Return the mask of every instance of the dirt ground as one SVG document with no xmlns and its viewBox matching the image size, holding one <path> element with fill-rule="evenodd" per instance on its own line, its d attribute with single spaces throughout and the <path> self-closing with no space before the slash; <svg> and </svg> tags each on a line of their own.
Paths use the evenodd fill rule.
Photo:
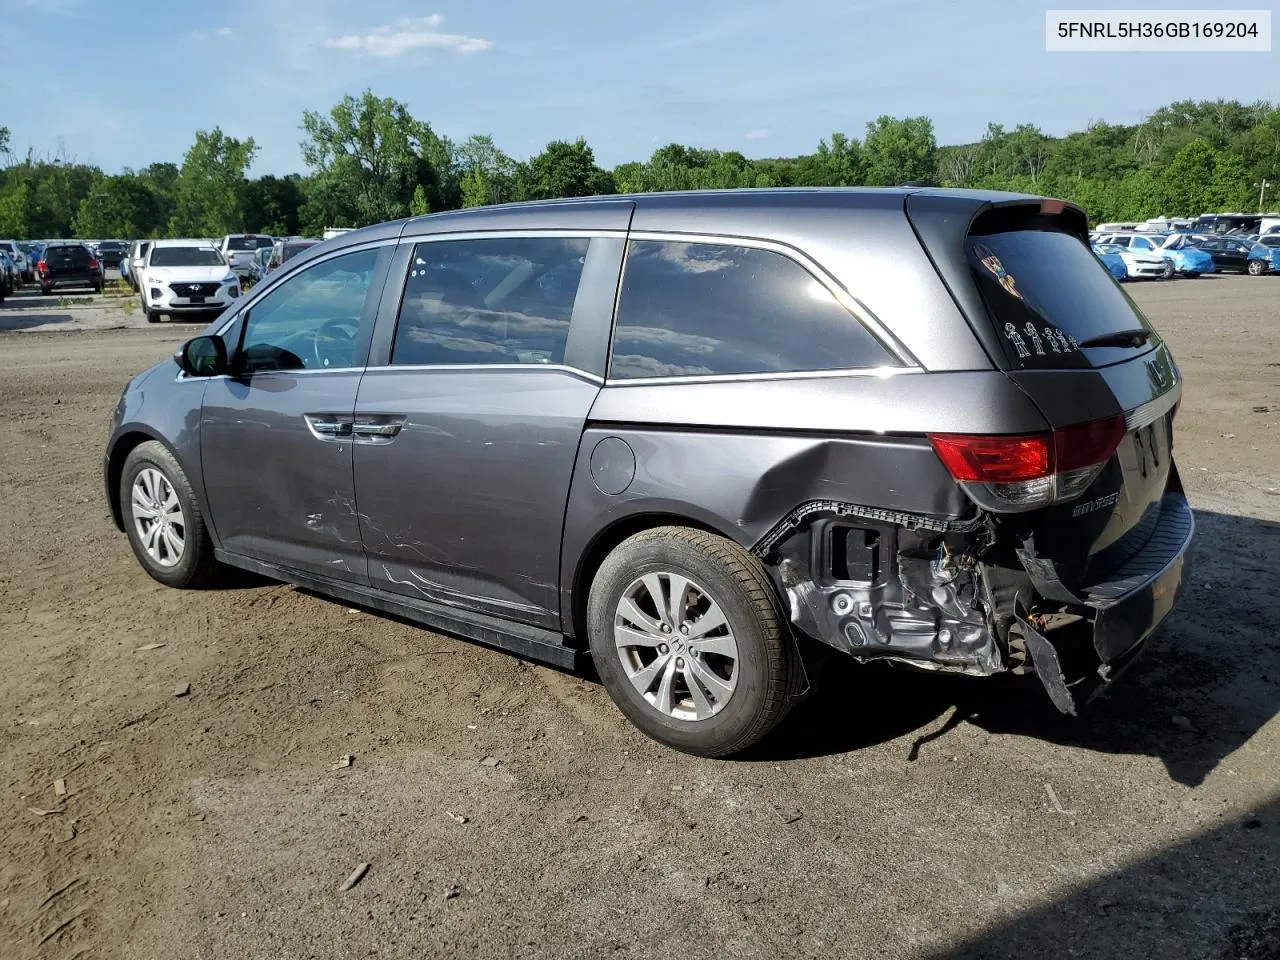
<svg viewBox="0 0 1280 960">
<path fill-rule="evenodd" d="M 1176 456 L 1200 518 L 1191 583 L 1173 620 L 1136 667 L 1080 721 L 1058 719 L 1033 682 L 968 681 L 835 666 L 818 695 L 747 759 L 707 762 L 660 748 L 629 727 L 596 684 L 287 588 L 245 578 L 206 592 L 172 592 L 146 577 L 109 519 L 99 476 L 106 425 L 124 382 L 191 335 L 192 325 L 148 326 L 130 311 L 75 304 L 63 310 L 17 298 L 0 309 L 0 344 L 0 958 L 619 957 L 1280 957 L 1280 363 L 1280 279 L 1229 277 L 1132 286 L 1131 291 L 1171 343 L 1186 377 Z M 371 866 L 353 890 L 338 889 L 359 863 Z"/>
</svg>

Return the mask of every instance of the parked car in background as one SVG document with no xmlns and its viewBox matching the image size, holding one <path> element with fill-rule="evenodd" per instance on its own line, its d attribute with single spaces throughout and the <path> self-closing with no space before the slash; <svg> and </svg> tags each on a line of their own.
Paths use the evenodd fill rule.
<svg viewBox="0 0 1280 960">
<path fill-rule="evenodd" d="M 139 277 L 151 244 L 150 240 L 134 240 L 126 255 L 129 265 L 128 275 L 130 283 L 135 292 L 141 292 Z"/>
<path fill-rule="evenodd" d="M 1246 272 L 1248 267 L 1248 258 L 1250 245 L 1229 235 L 1215 235 L 1211 236 L 1193 236 L 1192 242 L 1210 255 L 1218 272 Z"/>
<path fill-rule="evenodd" d="M 267 264 L 271 256 L 272 248 L 262 247 L 254 251 L 254 257 L 251 266 L 252 270 L 250 280 L 255 284 L 259 282 L 266 276 L 267 270 Z"/>
<path fill-rule="evenodd" d="M 1212 256 L 1208 251 L 1203 249 L 1192 239 L 1194 235 L 1186 233 L 1177 233 L 1167 237 L 1158 251 L 1164 258 L 1172 261 L 1176 274 L 1190 278 L 1195 278 L 1205 274 L 1212 274 L 1217 270 Z"/>
<path fill-rule="evenodd" d="M 1136 237 L 1132 235 L 1107 235 L 1099 238 L 1097 246 L 1107 253 L 1120 256 L 1125 263 L 1128 279 L 1168 279 L 1174 276 L 1175 268 L 1171 260 L 1160 255 L 1149 237 Z"/>
<path fill-rule="evenodd" d="M 1257 243 L 1252 246 L 1248 255 L 1247 269 L 1250 274 L 1255 276 L 1275 272 L 1280 272 L 1280 234 L 1269 234 L 1260 237 Z"/>
<path fill-rule="evenodd" d="M 1128 277 L 1128 268 L 1123 255 L 1127 250 L 1123 247 L 1113 246 L 1102 246 L 1095 244 L 1091 248 L 1116 281 L 1125 281 Z"/>
<path fill-rule="evenodd" d="M 241 278 L 248 278 L 252 276 L 254 258 L 257 250 L 261 248 L 271 248 L 275 241 L 269 236 L 245 234 L 223 236 L 220 246 L 220 250 L 231 269 Z"/>
<path fill-rule="evenodd" d="M 294 237 L 277 240 L 272 247 L 266 269 L 266 273 L 270 273 L 295 256 L 323 241 L 318 238 L 302 238 Z"/>
<path fill-rule="evenodd" d="M 850 657 L 976 676 L 1035 671 L 1058 709 L 1072 714 L 1129 664 L 1176 604 L 1194 524 L 1172 453 L 1182 379 L 1164 341 L 1088 250 L 1084 211 L 1062 201 L 1000 193 L 901 190 L 712 191 L 505 205 L 409 219 L 354 231 L 304 253 L 122 392 L 103 461 L 107 503 L 144 570 L 174 588 L 199 585 L 226 563 L 569 668 L 591 661 L 618 708 L 651 738 L 697 755 L 728 756 L 762 739 L 808 687 L 798 635 Z"/>
<path fill-rule="evenodd" d="M 10 256 L 0 249 L 0 302 L 18 290 L 21 280 L 21 275 L 16 265 Z"/>
<path fill-rule="evenodd" d="M 157 323 L 163 315 L 193 315 L 206 318 L 220 312 L 238 298 L 241 291 L 240 282 L 217 247 L 204 240 L 153 240 L 138 278 L 142 308 L 148 322 Z"/>
<path fill-rule="evenodd" d="M 37 267 L 37 277 L 43 295 L 50 295 L 58 288 L 89 288 L 98 293 L 103 291 L 103 273 L 100 263 L 87 246 L 81 241 L 58 241 L 47 244 Z"/>
<path fill-rule="evenodd" d="M 28 260 L 26 255 L 16 240 L 0 240 L 0 250 L 6 253 L 18 268 L 23 282 L 31 282 L 34 277 L 34 264 Z"/>
<path fill-rule="evenodd" d="M 128 251 L 128 245 L 125 241 L 117 240 L 104 240 L 98 244 L 96 252 L 98 257 L 104 268 L 118 268 L 122 260 Z"/>
</svg>

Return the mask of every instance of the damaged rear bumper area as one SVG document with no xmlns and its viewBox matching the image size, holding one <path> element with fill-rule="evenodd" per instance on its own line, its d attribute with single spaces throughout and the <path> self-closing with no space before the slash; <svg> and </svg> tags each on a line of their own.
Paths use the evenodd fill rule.
<svg viewBox="0 0 1280 960">
<path fill-rule="evenodd" d="M 904 514 L 833 501 L 810 502 L 795 510 L 753 549 L 780 582 L 795 628 L 862 661 L 883 660 L 918 668 L 982 676 L 1005 672 L 1036 672 L 1057 709 L 1072 715 L 1127 666 L 1173 608 L 1186 572 L 1186 554 L 1194 529 L 1193 512 L 1179 488 L 1154 504 L 1146 547 L 1099 583 L 1069 586 L 1052 562 L 1037 557 L 1015 526 L 982 511 L 968 518 L 944 518 Z"/>
</svg>

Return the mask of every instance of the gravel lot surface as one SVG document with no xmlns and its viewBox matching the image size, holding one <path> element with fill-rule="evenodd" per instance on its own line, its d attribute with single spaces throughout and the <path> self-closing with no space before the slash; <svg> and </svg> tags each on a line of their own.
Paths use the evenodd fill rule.
<svg viewBox="0 0 1280 960">
<path fill-rule="evenodd" d="M 1191 583 L 1173 620 L 1136 667 L 1078 722 L 1058 718 L 1033 682 L 953 680 L 836 665 L 823 689 L 746 760 L 699 761 L 656 746 L 629 727 L 595 683 L 247 576 L 216 590 L 176 593 L 147 578 L 110 522 L 99 478 L 106 425 L 124 382 L 197 330 L 192 324 L 147 325 L 134 309 L 16 297 L 1 307 L 0 354 L 0 958 L 603 957 L 1280 957 L 1280 279 L 1231 276 L 1129 287 L 1172 345 L 1186 377 L 1176 456 L 1200 518 Z M 370 868 L 349 891 L 339 889 L 360 863 Z"/>
</svg>

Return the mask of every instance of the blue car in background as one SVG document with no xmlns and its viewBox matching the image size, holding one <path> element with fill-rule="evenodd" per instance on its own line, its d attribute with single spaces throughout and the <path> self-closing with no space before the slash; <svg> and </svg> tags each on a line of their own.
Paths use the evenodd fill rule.
<svg viewBox="0 0 1280 960">
<path fill-rule="evenodd" d="M 1193 277 L 1218 272 L 1211 253 L 1200 247 L 1193 235 L 1185 233 L 1171 234 L 1158 251 L 1161 256 L 1171 261 L 1177 274 L 1188 277 Z"/>
<path fill-rule="evenodd" d="M 1280 273 L 1280 234 L 1271 234 L 1262 236 L 1249 250 L 1247 270 L 1250 275 L 1258 276 L 1268 273 Z"/>
<path fill-rule="evenodd" d="M 1128 270 L 1125 262 L 1120 253 L 1120 248 L 1114 246 L 1093 244 L 1092 248 L 1093 252 L 1117 281 L 1125 281 L 1128 276 Z"/>
</svg>

